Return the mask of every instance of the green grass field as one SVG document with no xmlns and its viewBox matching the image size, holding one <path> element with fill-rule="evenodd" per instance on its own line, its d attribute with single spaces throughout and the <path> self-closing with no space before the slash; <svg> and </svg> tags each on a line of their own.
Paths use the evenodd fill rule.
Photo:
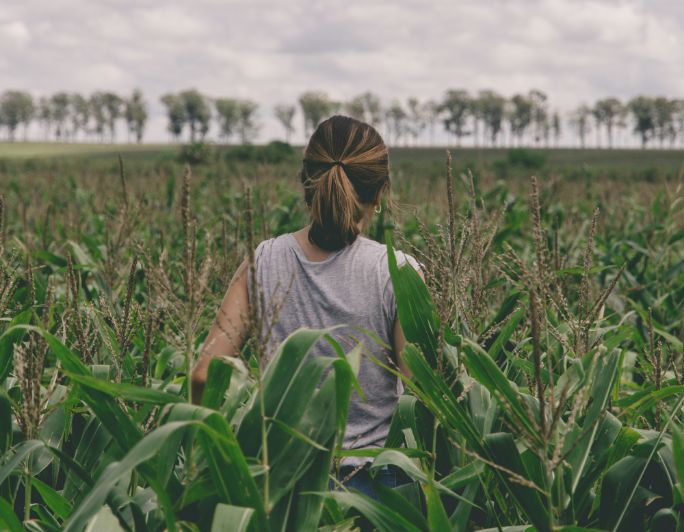
<svg viewBox="0 0 684 532">
<path fill-rule="evenodd" d="M 154 156 L 166 150 L 171 150 L 175 148 L 160 144 L 117 144 L 81 143 L 33 142 L 0 142 L 0 158 L 23 159 L 59 157 L 98 157 L 113 154 L 143 154 Z"/>
<path fill-rule="evenodd" d="M 543 149 L 529 148 L 532 152 L 543 153 L 549 166 L 558 168 L 581 165 L 586 165 L 602 169 L 663 168 L 670 170 L 681 170 L 684 166 L 684 150 L 598 149 L 554 148 Z M 98 158 L 121 154 L 125 158 L 129 157 L 154 159 L 178 152 L 181 145 L 163 144 L 123 144 L 34 142 L 0 142 L 0 158 L 21 159 L 67 157 Z M 510 148 L 461 148 L 453 146 L 443 147 L 391 147 L 392 159 L 398 163 L 412 162 L 416 164 L 443 164 L 445 150 L 449 149 L 456 160 L 466 161 L 478 165 L 486 164 L 505 159 Z"/>
</svg>

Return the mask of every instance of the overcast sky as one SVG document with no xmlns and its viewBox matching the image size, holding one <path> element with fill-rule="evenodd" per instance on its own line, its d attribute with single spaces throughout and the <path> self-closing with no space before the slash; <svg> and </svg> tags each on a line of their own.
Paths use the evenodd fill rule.
<svg viewBox="0 0 684 532">
<path fill-rule="evenodd" d="M 549 93 L 551 106 L 564 112 L 583 102 L 610 95 L 626 98 L 642 93 L 684 97 L 684 0 L 357 0 L 331 1 L 289 0 L 1 0 L 0 7 L 0 89 L 26 89 L 38 96 L 60 90 L 87 92 L 106 88 L 126 94 L 136 87 L 143 89 L 152 113 L 146 140 L 167 140 L 160 94 L 194 87 L 211 96 L 248 97 L 260 103 L 261 141 L 282 135 L 271 114 L 274 103 L 295 102 L 299 94 L 310 89 L 326 90 L 332 98 L 343 100 L 370 89 L 387 101 L 413 96 L 437 99 L 449 88 L 495 89 L 507 96 L 534 87 Z M 296 122 L 301 134 L 301 115 Z"/>
</svg>

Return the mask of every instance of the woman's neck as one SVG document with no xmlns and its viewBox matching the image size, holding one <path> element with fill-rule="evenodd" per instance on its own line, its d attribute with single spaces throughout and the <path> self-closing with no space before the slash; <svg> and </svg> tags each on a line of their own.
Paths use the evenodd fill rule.
<svg viewBox="0 0 684 532">
<path fill-rule="evenodd" d="M 322 261 L 328 258 L 332 252 L 321 248 L 312 243 L 309 239 L 309 232 L 310 226 L 308 225 L 293 233 L 294 237 L 295 237 L 304 253 L 307 260 L 314 262 Z M 373 214 L 373 207 L 371 206 L 364 209 L 362 218 L 358 224 L 360 234 L 370 222 Z"/>
<path fill-rule="evenodd" d="M 322 261 L 328 258 L 332 252 L 321 248 L 312 243 L 309 239 L 309 231 L 310 225 L 303 228 L 293 233 L 293 234 L 304 254 L 307 260 L 314 262 Z"/>
</svg>

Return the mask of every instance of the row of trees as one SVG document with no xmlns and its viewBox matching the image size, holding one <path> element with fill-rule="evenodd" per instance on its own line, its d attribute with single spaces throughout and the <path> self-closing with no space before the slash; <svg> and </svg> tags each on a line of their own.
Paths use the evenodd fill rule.
<svg viewBox="0 0 684 532">
<path fill-rule="evenodd" d="M 274 116 L 283 128 L 285 139 L 289 142 L 296 131 L 297 114 L 301 114 L 302 131 L 307 138 L 319 122 L 334 113 L 343 113 L 365 121 L 384 131 L 387 141 L 392 144 L 434 144 L 439 127 L 459 145 L 468 137 L 474 146 L 533 145 L 558 145 L 573 137 L 582 148 L 591 143 L 596 147 L 624 145 L 634 133 L 643 147 L 652 144 L 675 146 L 684 142 L 684 99 L 639 96 L 626 102 L 613 97 L 599 100 L 592 105 L 582 105 L 565 116 L 550 108 L 548 95 L 537 89 L 507 98 L 492 90 L 482 90 L 474 94 L 462 89 L 451 89 L 439 101 L 410 98 L 403 102 L 396 100 L 385 106 L 377 95 L 367 91 L 345 102 L 332 100 L 325 92 L 310 91 L 300 95 L 298 105 L 280 104 L 273 109 Z M 81 138 L 93 138 L 102 141 L 116 141 L 119 124 L 125 124 L 129 140 L 142 141 L 150 112 L 140 90 L 135 90 L 128 98 L 104 90 L 85 96 L 75 93 L 59 92 L 48 97 L 34 98 L 29 92 L 10 90 L 0 95 L 0 127 L 11 141 L 22 133 L 25 140 L 32 123 L 39 125 L 43 138 L 65 141 Z M 259 105 L 252 100 L 231 98 L 211 98 L 193 89 L 161 96 L 168 122 L 168 130 L 174 140 L 179 141 L 187 131 L 189 141 L 203 140 L 209 133 L 214 122 L 218 138 L 225 142 L 249 143 L 255 140 L 261 127 L 257 116 Z"/>
<path fill-rule="evenodd" d="M 667 144 L 674 146 L 678 140 L 684 139 L 684 100 L 678 100 L 661 97 L 652 98 L 643 96 L 638 96 L 625 104 L 616 98 L 608 98 L 600 100 L 592 107 L 585 105 L 580 106 L 571 116 L 571 123 L 580 139 L 580 143 L 584 147 L 593 125 L 596 132 L 596 146 L 601 147 L 601 133 L 604 132 L 608 147 L 613 147 L 616 133 L 623 133 L 630 125 L 631 118 L 632 131 L 639 136 L 642 147 L 646 147 L 650 140 L 658 141 L 661 147 Z"/>
<path fill-rule="evenodd" d="M 76 93 L 59 92 L 47 97 L 34 98 L 30 93 L 23 91 L 9 90 L 0 95 L 0 126 L 4 128 L 10 141 L 15 140 L 19 131 L 23 129 L 23 138 L 27 139 L 30 123 L 37 122 L 42 129 L 44 139 L 53 138 L 59 141 L 73 140 L 79 137 L 115 141 L 118 123 L 123 121 L 126 125 L 129 138 L 141 143 L 148 118 L 148 107 L 140 90 L 134 90 L 130 97 L 123 97 L 112 92 L 99 91 L 87 96 Z"/>
<path fill-rule="evenodd" d="M 564 121 L 559 112 L 550 110 L 547 94 L 537 89 L 507 98 L 492 90 L 483 90 L 474 95 L 462 89 L 447 90 L 442 101 L 430 100 L 423 102 L 411 97 L 404 103 L 395 101 L 383 109 L 379 97 L 367 92 L 347 102 L 333 102 L 325 93 L 309 92 L 300 97 L 299 102 L 304 121 L 304 131 L 307 135 L 322 118 L 336 112 L 343 112 L 377 126 L 383 125 L 386 137 L 390 143 L 418 144 L 420 138 L 426 136 L 430 144 L 434 144 L 436 126 L 440 124 L 459 146 L 464 138 L 471 137 L 474 145 L 558 145 L 562 137 Z M 593 106 L 582 105 L 567 115 L 566 126 L 584 148 L 591 133 L 594 132 L 595 146 L 613 147 L 618 136 L 625 141 L 627 132 L 637 134 L 643 148 L 652 140 L 657 140 L 661 146 L 684 142 L 684 100 L 655 97 L 638 96 L 625 103 L 613 97 L 598 100 Z M 295 106 L 278 106 L 275 114 L 289 136 L 292 131 Z"/>
<path fill-rule="evenodd" d="M 166 108 L 168 120 L 168 130 L 174 139 L 179 140 L 186 126 L 189 131 L 189 138 L 192 143 L 199 139 L 203 140 L 209 131 L 212 117 L 215 117 L 218 127 L 218 135 L 221 140 L 228 141 L 235 137 L 243 144 L 252 142 L 256 137 L 259 131 L 259 126 L 256 121 L 256 112 L 259 106 L 254 101 L 229 98 L 209 98 L 194 89 L 162 96 L 161 101 Z"/>
</svg>

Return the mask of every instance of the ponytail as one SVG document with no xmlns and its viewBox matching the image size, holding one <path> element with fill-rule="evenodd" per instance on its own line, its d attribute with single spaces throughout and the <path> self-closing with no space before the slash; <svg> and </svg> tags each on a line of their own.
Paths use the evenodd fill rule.
<svg viewBox="0 0 684 532">
<path fill-rule="evenodd" d="M 312 243 L 326 250 L 338 250 L 354 242 L 360 231 L 358 225 L 362 215 L 361 207 L 356 193 L 341 163 L 334 163 L 330 169 L 321 176 L 316 184 L 311 204 L 311 225 L 309 233 L 309 238 Z"/>
<path fill-rule="evenodd" d="M 384 190 L 389 187 L 389 164 L 387 148 L 378 132 L 371 126 L 352 118 L 338 115 L 330 118 L 321 123 L 314 132 L 305 150 L 301 175 L 306 201 L 311 211 L 311 226 L 309 232 L 309 240 L 318 247 L 331 251 L 340 249 L 354 242 L 360 232 L 359 223 L 363 217 L 364 208 L 375 204 Z"/>
</svg>

